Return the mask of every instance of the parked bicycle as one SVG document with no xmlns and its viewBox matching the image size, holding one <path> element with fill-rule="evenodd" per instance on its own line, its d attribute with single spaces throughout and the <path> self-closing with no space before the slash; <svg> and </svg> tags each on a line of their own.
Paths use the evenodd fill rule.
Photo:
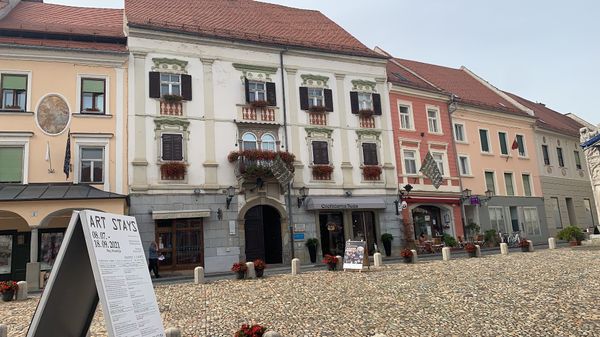
<svg viewBox="0 0 600 337">
<path fill-rule="evenodd" d="M 511 234 L 499 232 L 500 242 L 505 243 L 510 247 L 518 247 L 521 239 L 520 235 L 520 231 L 513 231 Z"/>
</svg>

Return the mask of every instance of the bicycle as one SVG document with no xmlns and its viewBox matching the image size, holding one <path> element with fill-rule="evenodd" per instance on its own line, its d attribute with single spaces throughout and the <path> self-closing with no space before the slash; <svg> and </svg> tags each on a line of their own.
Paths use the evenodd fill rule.
<svg viewBox="0 0 600 337">
<path fill-rule="evenodd" d="M 509 247 L 516 247 L 518 246 L 520 241 L 521 241 L 520 235 L 520 231 L 516 231 L 507 237 L 507 243 Z"/>
</svg>

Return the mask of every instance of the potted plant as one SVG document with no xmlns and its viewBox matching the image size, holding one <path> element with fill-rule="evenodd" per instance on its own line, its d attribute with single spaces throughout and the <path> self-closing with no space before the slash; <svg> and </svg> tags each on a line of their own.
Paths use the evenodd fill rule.
<svg viewBox="0 0 600 337">
<path fill-rule="evenodd" d="M 444 246 L 449 247 L 456 247 L 458 244 L 457 240 L 452 236 L 446 233 L 444 233 L 442 237 L 442 240 L 444 244 Z"/>
<path fill-rule="evenodd" d="M 524 238 L 519 241 L 518 245 L 521 249 L 522 252 L 529 252 L 529 241 L 526 239 Z"/>
<path fill-rule="evenodd" d="M 466 252 L 467 252 L 469 257 L 476 257 L 477 252 L 477 248 L 476 245 L 470 242 L 466 244 L 464 248 Z"/>
<path fill-rule="evenodd" d="M 572 225 L 566 227 L 557 234 L 557 238 L 562 240 L 569 241 L 570 246 L 576 246 L 581 244 L 581 242 L 585 237 L 585 236 L 583 232 L 579 227 Z"/>
<path fill-rule="evenodd" d="M 400 254 L 403 259 L 404 263 L 412 263 L 413 255 L 414 255 L 412 251 L 413 250 L 407 249 L 409 248 L 405 248 L 401 250 Z"/>
<path fill-rule="evenodd" d="M 248 325 L 250 324 L 243 324 L 241 328 L 235 333 L 234 337 L 262 337 L 266 331 L 266 328 L 258 324 Z"/>
<path fill-rule="evenodd" d="M 0 283 L 0 292 L 2 295 L 2 300 L 6 302 L 8 301 L 12 301 L 16 292 L 17 292 L 18 288 L 17 282 L 13 281 L 3 281 L 1 282 Z"/>
<path fill-rule="evenodd" d="M 255 273 L 257 278 L 259 278 L 263 277 L 264 270 L 266 267 L 266 263 L 261 259 L 257 259 L 253 261 L 254 265 Z"/>
<path fill-rule="evenodd" d="M 180 180 L 184 179 L 187 169 L 186 164 L 179 162 L 168 162 L 161 165 L 160 168 L 162 179 L 171 180 Z"/>
<path fill-rule="evenodd" d="M 237 279 L 244 279 L 245 275 L 247 271 L 247 265 L 242 261 L 241 261 L 237 263 L 234 263 L 231 269 L 232 272 L 236 273 Z"/>
<path fill-rule="evenodd" d="M 250 101 L 250 105 L 254 108 L 263 108 L 268 106 L 270 104 L 266 101 L 264 100 L 256 100 L 251 102 Z"/>
<path fill-rule="evenodd" d="M 305 245 L 308 249 L 311 263 L 316 263 L 316 253 L 319 242 L 318 239 L 314 238 L 310 238 L 306 240 Z"/>
<path fill-rule="evenodd" d="M 164 102 L 169 103 L 175 103 L 179 102 L 183 100 L 183 97 L 179 95 L 176 95 L 166 94 L 161 97 Z"/>
<path fill-rule="evenodd" d="M 393 237 L 392 234 L 387 233 L 383 233 L 385 234 L 382 234 L 381 239 L 382 242 L 384 247 L 385 253 L 387 257 L 391 256 L 391 242 L 393 241 Z"/>
<path fill-rule="evenodd" d="M 358 111 L 358 114 L 362 117 L 371 117 L 374 113 L 375 112 L 371 109 L 362 109 Z"/>
<path fill-rule="evenodd" d="M 328 270 L 333 271 L 335 271 L 337 267 L 337 264 L 339 259 L 335 256 L 327 254 L 326 254 L 322 262 L 327 264 L 328 268 Z"/>
</svg>

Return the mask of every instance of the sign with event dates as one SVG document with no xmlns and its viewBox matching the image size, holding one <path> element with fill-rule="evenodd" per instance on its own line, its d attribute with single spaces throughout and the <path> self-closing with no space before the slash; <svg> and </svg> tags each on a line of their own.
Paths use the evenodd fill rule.
<svg viewBox="0 0 600 337">
<path fill-rule="evenodd" d="M 90 326 L 99 300 L 102 306 L 108 337 L 164 337 L 165 333 L 146 261 L 137 223 L 135 217 L 85 210 L 74 211 L 47 284 L 42 295 L 28 331 L 27 337 L 85 336 Z"/>
</svg>

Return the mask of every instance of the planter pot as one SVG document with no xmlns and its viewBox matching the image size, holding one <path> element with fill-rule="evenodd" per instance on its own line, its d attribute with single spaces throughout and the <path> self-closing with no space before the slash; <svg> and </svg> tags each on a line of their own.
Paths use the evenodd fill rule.
<svg viewBox="0 0 600 337">
<path fill-rule="evenodd" d="M 236 272 L 236 278 L 239 279 L 244 279 L 245 275 L 246 272 L 244 271 L 240 271 Z"/>
<path fill-rule="evenodd" d="M 14 290 L 10 291 L 7 291 L 3 293 L 2 294 L 2 300 L 6 302 L 11 301 L 13 300 L 14 296 Z"/>
<path fill-rule="evenodd" d="M 529 252 L 529 246 L 523 246 L 522 248 L 521 246 L 521 251 L 524 252 Z"/>
<path fill-rule="evenodd" d="M 467 253 L 469 258 L 473 258 L 476 257 L 476 251 L 468 251 Z"/>
<path fill-rule="evenodd" d="M 391 241 L 384 241 L 383 243 L 386 256 L 389 257 L 391 256 Z"/>
<path fill-rule="evenodd" d="M 262 278 L 264 273 L 264 269 L 255 269 L 255 273 L 257 278 Z"/>
<path fill-rule="evenodd" d="M 308 247 L 310 259 L 311 263 L 316 263 L 316 255 L 317 247 L 315 246 L 310 246 Z"/>
<path fill-rule="evenodd" d="M 328 264 L 327 266 L 329 271 L 335 271 L 337 266 L 337 264 Z"/>
<path fill-rule="evenodd" d="M 412 263 L 412 257 L 403 257 L 403 262 L 409 264 L 407 263 Z"/>
<path fill-rule="evenodd" d="M 579 241 L 575 240 L 571 240 L 570 242 L 569 240 L 569 245 L 572 246 L 578 246 L 582 243 Z"/>
</svg>

